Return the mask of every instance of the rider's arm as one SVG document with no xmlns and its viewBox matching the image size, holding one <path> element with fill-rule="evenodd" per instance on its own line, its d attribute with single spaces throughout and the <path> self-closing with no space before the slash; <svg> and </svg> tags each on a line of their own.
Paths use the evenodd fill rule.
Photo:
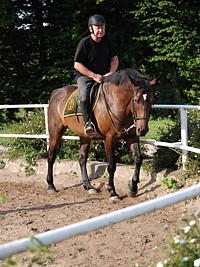
<svg viewBox="0 0 200 267">
<path fill-rule="evenodd" d="M 118 56 L 117 55 L 115 56 L 111 59 L 110 72 L 105 74 L 104 77 L 108 76 L 115 72 L 117 70 L 119 62 Z"/>
<path fill-rule="evenodd" d="M 82 74 L 95 80 L 95 81 L 100 83 L 102 79 L 102 75 L 96 74 L 95 73 L 91 71 L 82 64 L 83 63 L 77 62 L 75 60 L 74 64 L 74 68 Z"/>
<path fill-rule="evenodd" d="M 113 73 L 117 70 L 119 62 L 118 56 L 114 56 L 111 60 L 110 72 Z"/>
</svg>

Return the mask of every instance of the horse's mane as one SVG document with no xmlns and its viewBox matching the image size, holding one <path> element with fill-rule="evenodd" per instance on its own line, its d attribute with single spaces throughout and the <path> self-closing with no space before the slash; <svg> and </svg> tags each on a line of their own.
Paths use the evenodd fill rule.
<svg viewBox="0 0 200 267">
<path fill-rule="evenodd" d="M 149 79 L 138 71 L 134 69 L 122 69 L 124 70 L 119 70 L 112 74 L 112 75 L 105 77 L 103 81 L 112 83 L 116 85 L 120 85 L 128 83 L 130 80 L 130 78 L 132 78 L 138 81 L 144 80 L 148 80 Z"/>
</svg>

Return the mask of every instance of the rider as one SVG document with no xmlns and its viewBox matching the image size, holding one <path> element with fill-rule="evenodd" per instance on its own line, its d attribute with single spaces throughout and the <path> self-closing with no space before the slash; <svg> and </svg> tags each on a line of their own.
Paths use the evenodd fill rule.
<svg viewBox="0 0 200 267">
<path fill-rule="evenodd" d="M 88 23 L 88 27 L 91 34 L 81 39 L 77 47 L 74 59 L 75 79 L 78 85 L 79 90 L 79 94 L 80 106 L 85 124 L 84 127 L 85 134 L 95 134 L 95 129 L 94 125 L 91 121 L 92 109 L 90 102 L 90 91 L 95 82 L 100 83 L 104 77 L 109 75 L 113 73 L 117 70 L 118 66 L 118 57 L 116 53 L 115 49 L 109 37 L 105 35 L 105 27 L 106 23 L 105 19 L 102 15 L 96 14 L 89 18 Z"/>
</svg>

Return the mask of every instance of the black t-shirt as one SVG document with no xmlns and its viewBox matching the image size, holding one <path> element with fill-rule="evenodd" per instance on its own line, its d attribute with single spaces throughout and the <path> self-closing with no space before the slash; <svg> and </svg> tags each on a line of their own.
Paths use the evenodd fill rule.
<svg viewBox="0 0 200 267">
<path fill-rule="evenodd" d="M 77 47 L 74 59 L 74 62 L 78 62 L 81 63 L 91 71 L 97 74 L 105 75 L 109 71 L 111 60 L 115 55 L 116 57 L 116 51 L 112 43 L 110 38 L 108 36 L 104 36 L 101 40 L 99 44 L 93 40 L 90 35 L 86 37 L 82 39 L 81 39 Z M 77 71 L 75 71 L 75 75 L 77 79 L 82 74 Z"/>
</svg>

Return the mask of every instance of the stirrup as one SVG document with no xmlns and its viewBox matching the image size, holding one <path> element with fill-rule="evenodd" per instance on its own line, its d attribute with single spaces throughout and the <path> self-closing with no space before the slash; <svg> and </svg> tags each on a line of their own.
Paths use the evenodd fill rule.
<svg viewBox="0 0 200 267">
<path fill-rule="evenodd" d="M 87 122 L 84 127 L 84 133 L 87 134 L 95 134 L 96 133 L 96 129 L 94 124 L 91 122 Z"/>
</svg>

